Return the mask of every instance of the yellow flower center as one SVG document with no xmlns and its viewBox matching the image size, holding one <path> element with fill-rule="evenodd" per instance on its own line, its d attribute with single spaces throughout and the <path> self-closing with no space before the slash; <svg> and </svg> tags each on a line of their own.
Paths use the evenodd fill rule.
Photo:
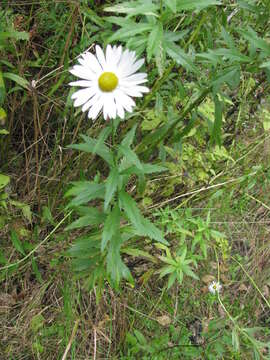
<svg viewBox="0 0 270 360">
<path fill-rule="evenodd" d="M 118 79 L 116 75 L 114 73 L 110 72 L 105 72 L 101 74 L 98 80 L 99 87 L 102 91 L 106 92 L 110 92 L 114 90 L 117 87 L 118 83 Z"/>
</svg>

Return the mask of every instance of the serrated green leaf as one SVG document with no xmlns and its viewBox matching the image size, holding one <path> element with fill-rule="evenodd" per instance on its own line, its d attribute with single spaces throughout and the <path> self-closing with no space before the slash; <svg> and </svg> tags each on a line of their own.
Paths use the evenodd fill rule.
<svg viewBox="0 0 270 360">
<path fill-rule="evenodd" d="M 70 148 L 82 151 L 93 154 L 96 154 L 103 158 L 108 164 L 112 166 L 113 164 L 113 157 L 108 147 L 104 144 L 99 144 L 99 146 L 97 146 L 97 140 L 87 136 L 83 135 L 81 135 L 81 136 L 85 142 L 86 143 L 68 145 L 70 146 L 67 147 Z M 94 149 L 96 149 L 95 151 L 94 153 Z"/>
<path fill-rule="evenodd" d="M 126 146 L 130 147 L 132 144 L 136 133 L 137 125 L 136 123 L 128 132 L 125 136 L 121 143 L 122 146 Z"/>
<path fill-rule="evenodd" d="M 28 33 L 24 31 L 21 32 L 13 30 L 12 31 L 0 32 L 0 41 L 5 40 L 9 38 L 14 38 L 16 40 L 29 40 L 29 33 Z"/>
<path fill-rule="evenodd" d="M 78 182 L 73 182 L 73 187 L 70 189 L 65 193 L 65 197 L 67 197 L 74 196 L 75 198 L 68 204 L 68 208 L 75 206 L 78 206 L 87 203 L 92 200 L 95 199 L 102 199 L 104 198 L 105 186 L 104 184 L 98 184 L 93 182 L 85 181 L 80 181 Z"/>
<path fill-rule="evenodd" d="M 107 273 L 109 274 L 110 278 L 117 287 L 119 283 L 121 279 L 121 278 L 125 278 L 127 280 L 132 284 L 134 284 L 134 281 L 130 272 L 128 268 L 124 263 L 121 258 L 120 253 L 120 248 L 123 241 L 119 233 L 117 235 L 112 237 L 108 251 L 107 258 Z"/>
<path fill-rule="evenodd" d="M 236 65 L 223 70 L 219 73 L 218 74 L 212 82 L 211 84 L 214 86 L 219 86 L 225 83 L 226 83 L 233 89 L 237 87 L 239 85 L 241 72 L 240 69 L 239 65 Z"/>
<path fill-rule="evenodd" d="M 247 63 L 251 62 L 252 60 L 251 58 L 247 56 L 240 53 L 237 49 L 233 49 L 219 48 L 220 49 L 212 50 L 212 53 L 217 55 L 221 57 L 229 60 L 232 61 Z"/>
<path fill-rule="evenodd" d="M 105 184 L 105 193 L 104 210 L 106 211 L 108 207 L 108 206 L 111 201 L 119 183 L 119 174 L 117 168 L 112 168 L 108 177 Z"/>
<path fill-rule="evenodd" d="M 67 226 L 65 230 L 71 230 L 77 228 L 82 228 L 88 226 L 94 225 L 98 225 L 103 223 L 106 217 L 105 214 L 101 213 L 98 209 L 91 207 L 79 207 L 77 211 L 84 214 L 84 215 Z"/>
<path fill-rule="evenodd" d="M 13 244 L 15 248 L 15 249 L 23 255 L 25 255 L 25 252 L 22 244 L 17 234 L 14 230 L 11 230 L 11 239 Z"/>
<path fill-rule="evenodd" d="M 4 74 L 3 72 L 3 77 L 9 79 L 13 81 L 24 88 L 27 89 L 29 88 L 29 82 L 25 79 L 22 77 L 18 75 L 13 73 L 9 73 L 5 72 Z"/>
<path fill-rule="evenodd" d="M 147 61 L 149 62 L 154 54 L 155 55 L 156 55 L 158 50 L 161 45 L 163 36 L 163 26 L 161 22 L 157 22 L 154 26 L 148 37 L 147 48 Z"/>
<path fill-rule="evenodd" d="M 168 55 L 180 65 L 184 67 L 186 69 L 199 75 L 199 71 L 192 61 L 191 59 L 179 46 L 172 42 L 164 42 L 164 48 Z"/>
<path fill-rule="evenodd" d="M 103 149 L 104 151 L 104 146 L 102 145 L 106 145 L 104 143 L 108 137 L 111 133 L 112 130 L 111 127 L 105 127 L 100 133 L 96 142 L 93 149 L 93 153 L 97 153 Z"/>
<path fill-rule="evenodd" d="M 161 231 L 153 224 L 147 219 L 142 216 L 137 206 L 135 201 L 131 197 L 131 196 L 124 191 L 120 191 L 119 195 L 121 206 L 124 210 L 126 215 L 134 227 L 137 235 L 143 236 L 147 236 L 157 241 L 167 245 L 168 243 L 164 238 Z"/>
<path fill-rule="evenodd" d="M 66 252 L 67 255 L 75 258 L 78 257 L 83 258 L 93 256 L 99 253 L 100 253 L 100 234 L 98 238 L 94 236 L 87 235 L 85 236 L 79 237 L 72 245 L 70 249 Z"/>
<path fill-rule="evenodd" d="M 257 48 L 262 50 L 268 55 L 270 55 L 270 47 L 268 42 L 258 36 L 256 32 L 250 27 L 246 28 L 248 29 L 241 29 L 237 30 L 248 42 Z"/>
<path fill-rule="evenodd" d="M 154 12 L 158 9 L 158 6 L 150 1 L 140 0 L 142 1 L 131 1 L 123 2 L 119 4 L 112 6 L 106 7 L 105 6 L 104 11 L 108 12 L 112 12 L 126 14 L 129 16 L 144 15 L 152 15 L 156 16 L 158 15 Z"/>
<path fill-rule="evenodd" d="M 131 164 L 135 165 L 138 169 L 142 171 L 142 165 L 138 157 L 135 152 L 130 149 L 131 148 L 125 145 L 119 145 L 118 148 L 119 156 L 120 154 L 123 156 L 127 159 L 130 163 Z"/>
<path fill-rule="evenodd" d="M 209 6 L 217 5 L 221 5 L 222 4 L 221 1 L 213 0 L 178 0 L 177 3 L 177 9 L 178 11 L 187 10 L 200 10 Z"/>
<path fill-rule="evenodd" d="M 125 248 L 120 251 L 131 256 L 138 257 L 146 258 L 147 259 L 154 263 L 158 263 L 157 258 L 151 255 L 147 252 L 146 251 L 134 248 L 131 248 L 127 247 L 129 248 Z"/>
<path fill-rule="evenodd" d="M 146 23 L 134 23 L 134 26 L 130 27 L 131 26 L 126 26 L 116 31 L 113 35 L 109 37 L 108 41 L 111 42 L 118 40 L 124 40 L 134 36 L 141 33 L 148 32 L 151 30 L 152 30 L 152 24 Z"/>
<path fill-rule="evenodd" d="M 108 243 L 113 237 L 114 236 L 120 236 L 119 232 L 120 220 L 120 214 L 121 216 L 120 210 L 118 204 L 114 205 L 113 210 L 108 214 L 104 224 L 104 229 L 103 227 L 101 246 L 101 251 L 105 251 L 104 250 Z"/>
</svg>

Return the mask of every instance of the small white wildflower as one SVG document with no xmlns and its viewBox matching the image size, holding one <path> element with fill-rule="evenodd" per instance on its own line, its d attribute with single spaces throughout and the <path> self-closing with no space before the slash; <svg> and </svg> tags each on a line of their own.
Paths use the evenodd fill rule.
<svg viewBox="0 0 270 360">
<path fill-rule="evenodd" d="M 121 46 L 114 46 L 108 45 L 105 52 L 98 46 L 96 46 L 96 56 L 89 52 L 84 52 L 78 60 L 81 65 L 76 65 L 69 71 L 74 75 L 82 79 L 78 81 L 72 82 L 68 85 L 82 87 L 82 88 L 74 93 L 71 98 L 74 100 L 74 106 L 78 107 L 82 105 L 82 112 L 88 111 L 88 118 L 95 120 L 102 110 L 105 121 L 107 118 L 114 119 L 118 116 L 123 119 L 126 111 L 132 112 L 135 103 L 132 97 L 141 97 L 150 90 L 141 84 L 147 82 L 147 73 L 135 73 L 144 64 L 144 59 L 137 60 L 135 51 L 123 50 Z"/>
<path fill-rule="evenodd" d="M 220 293 L 221 289 L 222 289 L 222 285 L 218 282 L 215 281 L 211 282 L 211 283 L 208 288 L 209 289 L 209 293 L 210 292 L 213 294 Z"/>
</svg>

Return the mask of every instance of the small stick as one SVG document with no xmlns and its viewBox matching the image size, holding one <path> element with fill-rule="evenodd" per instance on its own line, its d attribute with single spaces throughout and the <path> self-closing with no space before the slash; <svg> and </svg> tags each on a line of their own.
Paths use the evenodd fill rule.
<svg viewBox="0 0 270 360">
<path fill-rule="evenodd" d="M 67 346 L 63 355 L 62 360 L 65 360 L 68 353 L 71 347 L 72 343 L 74 339 L 78 328 L 79 320 L 78 318 L 75 322 L 72 332 L 69 342 Z"/>
</svg>

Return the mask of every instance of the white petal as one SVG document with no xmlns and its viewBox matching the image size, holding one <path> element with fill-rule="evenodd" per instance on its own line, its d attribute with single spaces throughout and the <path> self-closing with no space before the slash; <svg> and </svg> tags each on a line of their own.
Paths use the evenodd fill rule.
<svg viewBox="0 0 270 360">
<path fill-rule="evenodd" d="M 75 99 L 74 104 L 75 108 L 76 107 L 80 106 L 85 103 L 95 94 L 95 90 L 94 90 L 91 88 L 85 88 L 87 89 L 83 89 L 79 90 L 72 95 L 71 98 L 74 99 Z"/>
<path fill-rule="evenodd" d="M 114 65 L 117 66 L 119 62 L 122 55 L 122 46 L 117 46 L 119 47 L 113 48 L 114 58 Z"/>
<path fill-rule="evenodd" d="M 124 119 L 125 115 L 124 109 L 123 107 L 119 101 L 116 101 L 116 103 L 117 115 L 122 119 Z"/>
<path fill-rule="evenodd" d="M 92 118 L 94 120 L 96 119 L 101 110 L 103 106 L 103 98 L 101 97 L 90 109 L 88 113 L 88 118 Z"/>
<path fill-rule="evenodd" d="M 104 98 L 104 104 L 103 109 L 104 119 L 106 120 L 108 116 L 111 119 L 115 119 L 116 117 L 116 105 L 114 99 L 114 97 L 112 93 L 108 93 L 110 94 L 106 94 L 106 95 Z"/>
<path fill-rule="evenodd" d="M 79 65 L 75 65 L 70 71 L 71 74 L 80 78 L 88 80 L 94 80 L 96 76 L 86 67 Z"/>
<path fill-rule="evenodd" d="M 115 100 L 118 104 L 119 101 L 121 104 L 127 111 L 132 112 L 132 107 L 136 105 L 134 101 L 127 95 L 122 91 L 118 89 L 116 90 L 115 90 L 113 94 L 114 94 Z"/>
<path fill-rule="evenodd" d="M 123 77 L 124 76 L 127 76 L 133 74 L 143 65 L 144 61 L 144 59 L 139 59 L 141 60 L 138 60 L 127 69 L 124 69 L 126 70 L 122 72 Z"/>
<path fill-rule="evenodd" d="M 96 48 L 96 55 L 99 62 L 102 67 L 103 71 L 107 66 L 107 65 L 103 51 L 100 46 L 97 45 Z"/>
<path fill-rule="evenodd" d="M 135 74 L 122 78 L 123 81 L 134 82 L 140 81 L 142 80 L 147 81 L 147 74 L 145 73 L 139 73 Z"/>
<path fill-rule="evenodd" d="M 102 68 L 97 59 L 94 55 L 89 52 L 86 52 L 86 53 L 82 55 L 85 61 L 85 63 L 92 71 L 98 75 L 102 72 Z"/>
<path fill-rule="evenodd" d="M 147 92 L 149 91 L 148 88 L 145 88 L 143 89 L 147 91 L 143 91 L 139 88 L 141 87 L 137 87 L 123 88 L 121 86 L 120 90 L 121 90 L 126 94 L 132 97 L 141 97 L 143 96 L 143 92 Z"/>
<path fill-rule="evenodd" d="M 114 52 L 111 46 L 112 45 L 107 45 L 106 50 L 106 59 L 107 63 L 111 65 L 114 61 Z"/>
<path fill-rule="evenodd" d="M 93 86 L 94 82 L 94 81 L 83 80 L 79 80 L 79 81 L 70 82 L 69 85 L 72 86 L 86 87 L 90 87 Z"/>
<path fill-rule="evenodd" d="M 83 105 L 82 110 L 83 112 L 87 110 L 97 102 L 99 101 L 102 96 L 101 92 L 97 91 L 95 91 L 94 95 Z"/>
</svg>

